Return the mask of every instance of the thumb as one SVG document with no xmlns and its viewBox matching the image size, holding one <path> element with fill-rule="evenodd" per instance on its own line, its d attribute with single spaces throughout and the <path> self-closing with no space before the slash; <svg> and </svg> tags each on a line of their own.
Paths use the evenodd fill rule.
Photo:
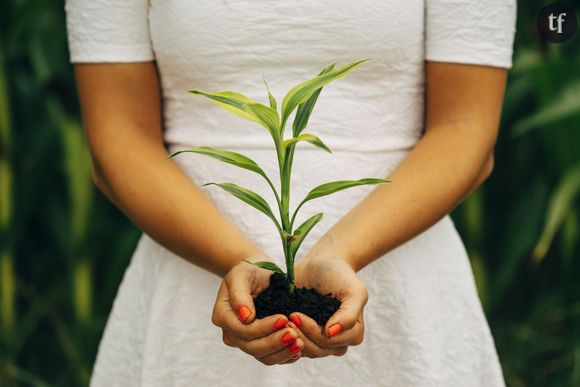
<svg viewBox="0 0 580 387">
<path fill-rule="evenodd" d="M 356 323 L 359 317 L 363 313 L 363 309 L 367 302 L 368 296 L 366 289 L 361 289 L 361 290 L 348 295 L 342 301 L 338 311 L 335 312 L 329 319 L 325 325 L 324 330 L 326 336 L 330 338 L 339 334 L 343 331 L 351 329 Z"/>
<path fill-rule="evenodd" d="M 255 319 L 256 313 L 252 295 L 251 294 L 251 284 L 249 278 L 242 272 L 232 276 L 225 282 L 229 293 L 229 302 L 232 309 L 237 314 L 238 318 L 242 323 L 247 324 L 251 323 Z"/>
</svg>

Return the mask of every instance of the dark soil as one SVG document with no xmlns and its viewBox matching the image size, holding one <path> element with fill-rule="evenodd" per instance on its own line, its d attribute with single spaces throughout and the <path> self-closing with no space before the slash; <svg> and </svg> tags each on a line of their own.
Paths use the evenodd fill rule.
<svg viewBox="0 0 580 387">
<path fill-rule="evenodd" d="M 262 318 L 276 314 L 283 314 L 288 316 L 293 312 L 299 312 L 307 315 L 316 321 L 322 328 L 331 316 L 339 309 L 340 301 L 330 294 L 322 295 L 313 289 L 305 288 L 296 288 L 291 296 L 288 290 L 288 283 L 284 275 L 275 272 L 271 275 L 269 286 L 253 299 L 256 309 L 256 318 Z"/>
</svg>

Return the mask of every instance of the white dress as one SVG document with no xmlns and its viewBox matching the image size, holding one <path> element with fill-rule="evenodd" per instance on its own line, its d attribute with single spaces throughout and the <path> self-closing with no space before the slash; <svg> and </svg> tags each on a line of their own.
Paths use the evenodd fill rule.
<svg viewBox="0 0 580 387">
<path fill-rule="evenodd" d="M 333 156 L 305 144 L 297 147 L 292 178 L 291 209 L 315 184 L 335 180 L 386 176 L 408 154 L 423 133 L 424 60 L 510 67 L 515 23 L 515 0 L 466 1 L 452 0 L 323 0 L 315 1 L 281 0 L 68 0 L 66 6 L 71 62 L 134 62 L 156 60 L 162 78 L 165 137 L 171 151 L 202 145 L 238 151 L 252 157 L 277 181 L 277 166 L 271 140 L 264 128 L 230 114 L 201 97 L 184 92 L 189 89 L 239 91 L 263 103 L 268 103 L 262 77 L 266 77 L 274 95 L 278 100 L 294 85 L 315 75 L 329 63 L 345 64 L 363 58 L 374 58 L 346 77 L 325 86 L 306 130 L 319 136 L 334 152 Z M 477 294 L 467 253 L 448 215 L 430 229 L 359 271 L 370 292 L 365 312 L 366 331 L 364 344 L 350 348 L 346 356 L 301 360 L 290 366 L 266 367 L 241 351 L 222 344 L 221 331 L 211 324 L 211 313 L 220 279 L 173 254 L 143 234 L 122 281 L 99 348 L 91 382 L 92 386 L 448 386 L 504 386 L 504 382 L 494 343 Z M 202 187 L 220 211 L 282 265 L 282 250 L 274 226 L 260 213 L 214 186 Z M 200 155 L 187 154 L 174 159 L 197 185 L 210 181 L 238 183 L 263 194 L 273 204 L 267 185 L 255 174 Z M 297 222 L 321 210 L 326 215 L 300 248 L 299 260 L 318 238 L 373 188 L 361 186 L 305 204 Z"/>
</svg>

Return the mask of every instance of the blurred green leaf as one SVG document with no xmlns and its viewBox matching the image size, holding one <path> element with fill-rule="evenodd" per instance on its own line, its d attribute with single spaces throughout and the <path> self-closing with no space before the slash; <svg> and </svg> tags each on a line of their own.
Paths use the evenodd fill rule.
<svg viewBox="0 0 580 387">
<path fill-rule="evenodd" d="M 546 217 L 546 221 L 541 235 L 533 251 L 533 257 L 536 262 L 541 261 L 545 256 L 557 231 L 571 211 L 574 201 L 580 193 L 580 163 L 566 172 L 558 185 L 550 197 Z"/>
<path fill-rule="evenodd" d="M 540 231 L 544 203 L 547 195 L 545 186 L 543 181 L 537 180 L 527 184 L 525 195 L 515 198 L 513 202 L 508 202 L 507 208 L 502 212 L 503 216 L 501 221 L 491 221 L 490 230 L 502 230 L 497 234 L 492 234 L 486 239 L 491 246 L 496 248 L 489 255 L 497 255 L 500 263 L 494 272 L 490 274 L 490 279 L 487 293 L 490 312 L 495 311 L 503 305 L 503 300 L 509 300 L 510 288 L 519 283 L 519 276 L 523 275 L 522 267 L 534 246 Z M 470 239 L 465 242 L 470 244 Z"/>
<path fill-rule="evenodd" d="M 481 300 L 482 306 L 486 309 L 489 302 L 489 299 L 487 291 L 488 283 L 488 275 L 484 260 L 476 253 L 470 255 L 470 260 L 473 272 L 474 277 L 477 285 L 478 294 Z"/>
<path fill-rule="evenodd" d="M 0 156 L 0 236 L 4 236 L 7 232 L 10 226 L 12 218 L 12 211 L 13 207 L 12 202 L 12 195 L 13 183 L 12 170 L 8 162 L 8 160 Z M 4 247 L 5 243 L 0 243 L 0 248 Z"/>
<path fill-rule="evenodd" d="M 511 72 L 513 74 L 527 74 L 531 71 L 537 68 L 543 64 L 545 60 L 542 56 L 538 51 L 531 48 L 524 48 L 517 51 L 514 55 L 513 64 Z"/>
<path fill-rule="evenodd" d="M 519 136 L 525 134 L 531 130 L 540 128 L 544 126 L 557 123 L 567 118 L 576 117 L 580 118 L 580 82 L 575 82 L 567 87 L 562 93 L 560 97 L 552 101 L 549 105 L 542 107 L 534 113 L 522 119 L 513 126 L 513 132 L 514 136 Z"/>
<path fill-rule="evenodd" d="M 10 337 L 16 318 L 15 292 L 16 284 L 16 280 L 13 255 L 9 251 L 0 252 L 0 303 L 1 331 L 6 338 Z"/>
</svg>

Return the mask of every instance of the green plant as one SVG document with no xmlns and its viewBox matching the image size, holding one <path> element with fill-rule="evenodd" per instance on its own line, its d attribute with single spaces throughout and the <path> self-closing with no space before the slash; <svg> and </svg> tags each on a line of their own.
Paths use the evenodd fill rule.
<svg viewBox="0 0 580 387">
<path fill-rule="evenodd" d="M 277 102 L 271 93 L 265 79 L 264 83 L 268 92 L 269 106 L 260 104 L 241 94 L 230 91 L 209 93 L 192 89 L 191 93 L 204 96 L 223 108 L 241 117 L 259 124 L 266 128 L 274 141 L 279 167 L 281 195 L 263 169 L 253 160 L 239 153 L 207 147 L 202 147 L 174 152 L 170 157 L 187 152 L 202 154 L 256 173 L 264 178 L 273 191 L 280 215 L 279 222 L 266 200 L 257 193 L 233 183 L 217 183 L 211 182 L 203 185 L 216 185 L 265 214 L 275 225 L 281 238 L 286 266 L 286 273 L 273 262 L 253 262 L 257 266 L 284 274 L 288 280 L 290 293 L 294 292 L 294 262 L 298 249 L 309 232 L 321 219 L 324 214 L 320 213 L 314 215 L 294 229 L 294 222 L 299 210 L 305 202 L 355 186 L 388 183 L 387 179 L 373 178 L 365 178 L 357 180 L 342 180 L 322 184 L 312 189 L 298 205 L 291 216 L 289 207 L 290 193 L 290 179 L 295 148 L 298 142 L 304 141 L 331 153 L 330 149 L 315 135 L 303 132 L 306 127 L 314 106 L 323 87 L 332 81 L 341 78 L 369 59 L 364 59 L 336 68 L 334 63 L 325 67 L 317 76 L 294 87 L 284 97 L 279 114 Z M 292 127 L 292 137 L 284 139 L 285 126 L 294 109 L 296 112 Z"/>
</svg>

